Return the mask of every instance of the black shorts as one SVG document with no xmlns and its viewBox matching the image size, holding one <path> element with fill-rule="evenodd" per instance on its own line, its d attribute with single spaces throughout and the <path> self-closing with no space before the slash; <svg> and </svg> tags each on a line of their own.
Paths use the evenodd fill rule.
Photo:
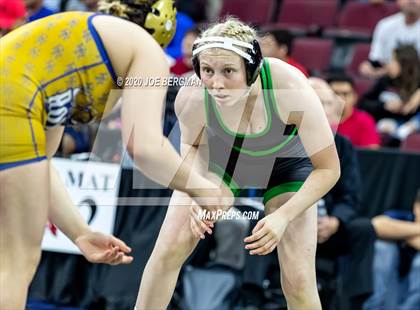
<svg viewBox="0 0 420 310">
<path fill-rule="evenodd" d="M 238 196 L 242 190 L 253 188 L 259 188 L 263 189 L 263 203 L 265 204 L 274 197 L 287 192 L 297 192 L 313 169 L 311 162 L 307 157 L 299 158 L 276 158 L 274 162 L 271 166 L 266 164 L 263 165 L 257 160 L 242 162 L 229 174 L 229 169 L 223 169 L 211 162 L 209 170 L 217 174 L 231 190 L 235 196 Z"/>
</svg>

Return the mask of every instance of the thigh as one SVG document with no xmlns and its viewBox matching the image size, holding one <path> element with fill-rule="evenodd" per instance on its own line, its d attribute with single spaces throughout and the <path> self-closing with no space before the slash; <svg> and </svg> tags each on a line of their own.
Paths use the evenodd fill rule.
<svg viewBox="0 0 420 310">
<path fill-rule="evenodd" d="M 282 275 L 287 278 L 291 278 L 295 276 L 310 277 L 315 279 L 315 257 L 317 241 L 317 215 L 316 208 L 312 206 L 302 213 L 287 226 L 282 238 L 277 247 Z M 275 197 L 268 202 L 266 208 L 266 212 L 272 213 L 279 208 L 289 199 L 295 194 L 293 193 L 285 193 Z"/>
<path fill-rule="evenodd" d="M 40 162 L 29 164 L 0 171 L 0 250 L 2 257 L 14 260 L 10 263 L 26 259 L 27 251 L 39 251 L 47 218 L 48 210 L 49 178 L 48 161 L 46 160 Z"/>
</svg>

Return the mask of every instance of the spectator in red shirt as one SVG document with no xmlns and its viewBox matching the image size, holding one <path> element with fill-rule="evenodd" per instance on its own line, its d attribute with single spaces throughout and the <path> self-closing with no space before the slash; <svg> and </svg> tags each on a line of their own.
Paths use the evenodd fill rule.
<svg viewBox="0 0 420 310">
<path fill-rule="evenodd" d="M 26 19 L 26 11 L 24 2 L 21 0 L 0 0 L 0 37 L 1 37 L 9 32 L 14 29 L 25 23 Z"/>
<path fill-rule="evenodd" d="M 264 57 L 271 57 L 280 59 L 297 68 L 307 77 L 309 76 L 308 71 L 305 67 L 290 57 L 291 48 L 293 39 L 291 34 L 286 30 L 273 29 L 273 30 L 264 31 L 260 39 L 260 43 L 262 51 Z"/>
<path fill-rule="evenodd" d="M 199 36 L 200 32 L 198 27 L 193 27 L 185 33 L 185 35 L 182 41 L 182 56 L 176 59 L 175 64 L 171 67 L 170 71 L 176 75 L 180 76 L 193 70 L 192 65 L 192 47 L 194 42 Z"/>
<path fill-rule="evenodd" d="M 358 97 L 355 91 L 353 79 L 345 75 L 335 75 L 337 76 L 332 76 L 327 80 L 332 90 L 344 101 L 344 105 L 341 119 L 338 125 L 337 132 L 348 138 L 354 146 L 362 147 L 377 148 L 380 144 L 380 137 L 376 129 L 376 123 L 372 116 L 367 113 L 356 108 L 356 105 L 358 101 Z"/>
</svg>

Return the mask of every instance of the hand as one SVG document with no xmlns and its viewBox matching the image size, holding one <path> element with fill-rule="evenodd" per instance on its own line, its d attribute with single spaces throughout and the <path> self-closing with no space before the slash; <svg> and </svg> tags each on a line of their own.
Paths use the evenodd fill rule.
<svg viewBox="0 0 420 310">
<path fill-rule="evenodd" d="M 88 261 L 92 263 L 103 263 L 113 265 L 124 264 L 128 264 L 133 261 L 133 257 L 125 255 L 131 252 L 131 248 L 127 246 L 124 242 L 114 236 L 108 235 L 98 232 L 89 231 L 75 239 L 75 243 Z"/>
<path fill-rule="evenodd" d="M 205 232 L 206 232 L 211 235 L 212 233 L 212 229 L 214 226 L 214 221 L 205 219 L 202 217 L 208 214 L 211 214 L 210 211 L 205 210 L 199 206 L 195 204 L 193 204 L 190 208 L 190 226 L 194 236 L 197 238 L 205 239 Z"/>
<path fill-rule="evenodd" d="M 191 196 L 198 205 L 205 209 L 209 211 L 213 211 L 222 210 L 227 211 L 234 203 L 234 197 L 232 192 L 228 186 L 223 182 L 219 176 L 211 172 L 207 172 L 204 177 L 211 182 L 213 186 L 212 188 L 202 189 L 196 189 L 192 191 Z"/>
<path fill-rule="evenodd" d="M 270 253 L 274 250 L 281 239 L 286 228 L 288 223 L 283 216 L 279 213 L 274 212 L 260 220 L 254 228 L 252 232 L 252 235 L 245 238 L 244 242 L 250 243 L 245 246 L 245 249 L 251 250 L 249 254 L 265 255 Z"/>
<path fill-rule="evenodd" d="M 385 110 L 386 110 L 393 113 L 398 113 L 401 111 L 403 104 L 400 100 L 390 100 L 386 102 L 385 102 L 384 106 Z"/>
<path fill-rule="evenodd" d="M 320 217 L 318 220 L 318 235 L 317 233 L 318 239 L 318 243 L 323 243 L 327 241 L 332 235 L 336 233 L 338 229 L 340 224 L 339 220 L 335 217 L 326 216 L 324 217 Z"/>
<path fill-rule="evenodd" d="M 359 69 L 359 71 L 361 75 L 369 78 L 375 79 L 379 78 L 387 73 L 387 71 L 386 67 L 378 68 L 374 68 L 369 61 L 364 61 L 360 64 Z"/>
<path fill-rule="evenodd" d="M 418 108 L 420 104 L 420 100 L 416 100 L 416 98 L 413 99 L 415 100 L 411 100 L 406 103 L 402 108 L 402 114 L 406 115 L 409 114 L 414 113 Z"/>
<path fill-rule="evenodd" d="M 407 244 L 411 247 L 418 251 L 420 251 L 420 236 L 414 236 L 416 237 L 412 237 L 406 240 Z"/>
</svg>

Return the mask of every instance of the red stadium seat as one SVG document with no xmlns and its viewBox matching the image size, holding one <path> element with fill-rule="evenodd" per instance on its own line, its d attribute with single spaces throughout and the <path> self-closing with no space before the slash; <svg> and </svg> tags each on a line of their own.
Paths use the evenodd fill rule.
<svg viewBox="0 0 420 310">
<path fill-rule="evenodd" d="M 333 42 L 332 40 L 313 38 L 298 38 L 294 40 L 291 55 L 296 61 L 300 63 L 305 67 L 309 69 L 312 73 L 315 72 L 319 73 L 328 69 L 333 48 Z"/>
<path fill-rule="evenodd" d="M 365 93 L 373 87 L 375 81 L 373 80 L 362 77 L 353 76 L 353 78 L 355 90 L 359 97 L 363 96 Z"/>
<path fill-rule="evenodd" d="M 337 5 L 336 1 L 316 0 L 318 1 L 293 0 L 295 1 L 288 1 L 284 2 L 277 17 L 277 22 L 276 27 L 285 28 L 292 30 L 310 31 L 312 29 L 330 27 L 334 25 L 334 22 L 337 11 Z"/>
<path fill-rule="evenodd" d="M 420 154 L 420 132 L 416 132 L 408 136 L 402 143 L 400 147 L 401 150 L 406 151 L 415 152 L 419 152 Z"/>
<path fill-rule="evenodd" d="M 305 2 L 313 2 L 311 3 L 316 2 L 333 2 L 337 4 L 338 5 L 340 0 L 300 0 L 298 1 Z M 283 3 L 290 2 L 294 2 L 297 0 L 283 0 Z"/>
<path fill-rule="evenodd" d="M 242 0 L 223 0 L 223 6 L 221 10 L 220 17 L 228 15 L 233 15 L 237 17 L 243 21 L 249 23 L 256 25 L 262 25 L 271 22 L 272 13 L 274 9 L 276 1 L 274 0 L 260 0 L 256 1 Z"/>
<path fill-rule="evenodd" d="M 341 37 L 354 36 L 352 35 L 370 37 L 377 23 L 382 19 L 397 12 L 398 8 L 395 3 L 387 2 L 376 4 L 354 1 L 350 1 L 345 5 L 340 14 L 338 21 L 338 27 L 327 30 L 328 35 L 335 35 Z"/>
<path fill-rule="evenodd" d="M 359 74 L 359 67 L 362 62 L 368 59 L 369 54 L 370 50 L 370 44 L 366 43 L 356 43 L 353 48 L 353 53 L 352 58 L 350 63 L 346 68 L 347 75 L 348 74 L 354 76 L 358 76 Z"/>
</svg>

